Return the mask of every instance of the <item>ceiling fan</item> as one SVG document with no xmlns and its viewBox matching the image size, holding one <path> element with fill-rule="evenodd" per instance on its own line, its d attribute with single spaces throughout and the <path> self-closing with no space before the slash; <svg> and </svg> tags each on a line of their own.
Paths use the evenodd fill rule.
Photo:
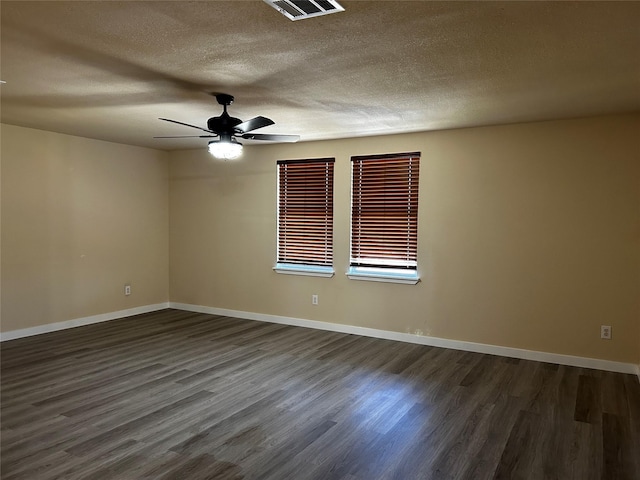
<svg viewBox="0 0 640 480">
<path fill-rule="evenodd" d="M 208 118 L 206 129 L 198 126 L 160 117 L 161 120 L 197 129 L 208 133 L 204 135 L 159 136 L 153 138 L 212 138 L 219 137 L 219 139 L 210 141 L 208 145 L 208 150 L 214 157 L 224 159 L 235 159 L 241 155 L 243 146 L 237 141 L 236 137 L 253 140 L 262 140 L 279 142 L 294 143 L 301 138 L 297 135 L 285 135 L 250 133 L 257 129 L 275 124 L 273 120 L 262 116 L 258 116 L 244 122 L 240 119 L 232 117 L 227 113 L 227 107 L 233 103 L 234 97 L 227 94 L 215 94 L 218 103 L 223 106 L 223 111 L 220 116 Z"/>
</svg>

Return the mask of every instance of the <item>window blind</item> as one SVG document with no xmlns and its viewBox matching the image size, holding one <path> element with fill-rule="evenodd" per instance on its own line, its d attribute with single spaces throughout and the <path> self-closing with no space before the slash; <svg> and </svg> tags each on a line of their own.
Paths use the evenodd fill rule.
<svg viewBox="0 0 640 480">
<path fill-rule="evenodd" d="M 350 262 L 352 267 L 366 267 L 416 269 L 417 263 L 418 188 L 419 182 L 419 166 L 420 152 L 400 154 L 352 157 L 352 197 L 351 254 Z"/>
<path fill-rule="evenodd" d="M 279 190 L 278 211 L 278 263 L 326 266 L 333 266 L 333 206 L 334 158 L 278 161 Z"/>
</svg>

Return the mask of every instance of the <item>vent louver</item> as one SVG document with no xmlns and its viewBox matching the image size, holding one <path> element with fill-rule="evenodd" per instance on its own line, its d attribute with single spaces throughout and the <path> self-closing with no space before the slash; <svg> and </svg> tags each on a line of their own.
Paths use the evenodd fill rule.
<svg viewBox="0 0 640 480">
<path fill-rule="evenodd" d="M 308 18 L 344 11 L 344 8 L 335 0 L 264 0 L 264 2 L 270 5 L 277 10 L 283 15 L 293 21 Z"/>
</svg>

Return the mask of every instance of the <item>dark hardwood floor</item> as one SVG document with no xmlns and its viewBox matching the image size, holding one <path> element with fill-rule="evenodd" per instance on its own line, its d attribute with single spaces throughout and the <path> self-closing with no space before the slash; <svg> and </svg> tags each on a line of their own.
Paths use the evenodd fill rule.
<svg viewBox="0 0 640 480">
<path fill-rule="evenodd" d="M 194 479 L 354 480 L 471 479 L 640 479 L 640 384 L 635 376 L 422 346 L 323 331 L 170 310 L 6 342 L 1 345 L 1 476 L 2 480 L 91 479 Z"/>
</svg>

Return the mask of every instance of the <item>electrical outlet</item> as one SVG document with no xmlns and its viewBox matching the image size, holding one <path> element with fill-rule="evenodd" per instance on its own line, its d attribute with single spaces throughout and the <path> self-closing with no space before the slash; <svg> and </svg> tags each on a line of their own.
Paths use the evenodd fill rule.
<svg viewBox="0 0 640 480">
<path fill-rule="evenodd" d="M 612 327 L 610 326 L 602 325 L 601 328 L 601 339 L 606 339 L 610 340 L 612 335 Z"/>
<path fill-rule="evenodd" d="M 312 304 L 314 305 L 318 305 L 319 301 L 318 295 L 314 294 L 313 296 L 312 294 Z"/>
<path fill-rule="evenodd" d="M 125 284 L 124 287 L 124 294 L 127 296 L 131 295 L 131 285 L 129 284 Z"/>
</svg>

